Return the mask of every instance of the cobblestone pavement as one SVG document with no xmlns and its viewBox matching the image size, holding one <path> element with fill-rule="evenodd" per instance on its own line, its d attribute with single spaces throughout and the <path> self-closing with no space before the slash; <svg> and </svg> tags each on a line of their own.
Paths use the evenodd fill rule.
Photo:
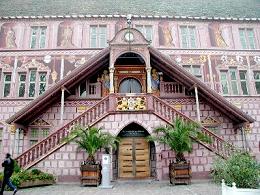
<svg viewBox="0 0 260 195">
<path fill-rule="evenodd" d="M 24 189 L 19 190 L 16 195 L 221 195 L 221 189 L 219 184 L 219 186 L 209 181 L 193 181 L 191 185 L 177 185 L 173 186 L 168 183 L 170 182 L 163 181 L 165 182 L 149 181 L 116 181 L 114 185 L 113 189 L 102 189 L 95 187 L 82 187 L 78 184 L 58 184 L 50 186 L 41 187 Z M 5 192 L 4 195 L 11 195 L 11 192 Z"/>
</svg>

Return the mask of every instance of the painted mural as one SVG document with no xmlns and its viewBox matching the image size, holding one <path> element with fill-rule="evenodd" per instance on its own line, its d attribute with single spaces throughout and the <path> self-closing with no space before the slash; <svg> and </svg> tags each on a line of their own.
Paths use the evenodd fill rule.
<svg viewBox="0 0 260 195">
<path fill-rule="evenodd" d="M 169 23 L 168 21 L 160 21 L 159 24 L 158 28 L 160 29 L 158 29 L 159 35 L 159 44 L 160 46 L 171 47 L 175 46 L 173 42 L 173 40 L 172 33 L 170 28 Z"/>
<path fill-rule="evenodd" d="M 58 41 L 57 45 L 60 47 L 70 48 L 71 47 L 75 47 L 75 45 L 74 45 L 72 40 L 73 34 L 73 26 L 72 22 L 68 21 L 64 21 L 66 22 L 63 22 L 59 24 L 58 33 Z"/>
<path fill-rule="evenodd" d="M 209 27 L 209 31 L 211 46 L 216 47 L 227 47 L 228 45 L 224 38 L 223 37 L 222 31 L 220 27 L 220 24 L 217 22 L 212 22 L 211 24 L 210 22 L 208 29 Z"/>
<path fill-rule="evenodd" d="M 2 48 L 13 49 L 17 47 L 16 43 L 15 40 L 16 42 L 16 37 L 14 29 L 14 24 L 12 23 L 6 23 L 1 26 L 0 35 L 0 47 Z"/>
</svg>

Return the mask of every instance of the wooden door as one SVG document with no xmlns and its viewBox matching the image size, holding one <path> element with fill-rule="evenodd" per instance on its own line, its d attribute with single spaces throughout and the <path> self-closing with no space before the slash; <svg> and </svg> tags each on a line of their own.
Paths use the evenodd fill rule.
<svg viewBox="0 0 260 195">
<path fill-rule="evenodd" d="M 146 138 L 141 138 L 137 137 L 139 138 L 124 138 L 120 141 L 119 148 L 119 177 L 124 178 L 140 178 L 149 177 L 150 175 L 150 161 L 149 156 L 150 158 L 149 143 L 144 139 Z"/>
</svg>

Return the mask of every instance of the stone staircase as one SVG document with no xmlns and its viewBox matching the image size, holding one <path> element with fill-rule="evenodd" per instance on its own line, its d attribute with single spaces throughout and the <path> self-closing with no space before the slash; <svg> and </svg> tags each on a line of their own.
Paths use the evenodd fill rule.
<svg viewBox="0 0 260 195">
<path fill-rule="evenodd" d="M 117 108 L 117 98 L 127 97 L 125 96 L 117 96 L 114 94 L 110 94 L 76 118 L 62 127 L 55 131 L 39 142 L 24 152 L 16 158 L 19 165 L 25 169 L 28 169 L 47 157 L 67 143 L 64 139 L 68 136 L 71 130 L 75 125 L 90 126 L 94 125 L 110 114 L 121 114 L 125 112 Z M 153 95 L 142 95 L 141 97 L 145 99 L 146 109 L 140 111 L 144 113 L 146 112 L 154 114 L 166 122 L 170 123 L 178 117 L 183 119 L 183 120 L 195 122 L 194 120 L 186 116 L 174 108 L 169 104 L 161 99 Z M 197 141 L 211 151 L 225 158 L 226 158 L 234 151 L 235 147 L 220 137 L 204 127 L 201 127 L 201 131 L 206 135 L 210 137 L 213 142 L 209 144 Z M 139 110 L 133 110 L 130 112 L 139 112 Z M 131 98 L 135 98 L 135 96 L 130 96 Z"/>
<path fill-rule="evenodd" d="M 228 158 L 227 157 L 234 152 L 235 148 L 232 144 L 229 143 L 219 136 L 208 129 L 202 126 L 201 127 L 201 132 L 206 135 L 210 138 L 212 142 L 209 144 L 210 143 L 205 143 L 198 140 L 195 140 L 211 151 L 224 158 Z M 175 109 L 169 104 L 161 99 L 155 96 L 152 97 L 152 102 L 154 109 L 153 108 L 153 113 L 165 121 L 170 124 L 172 121 L 178 117 L 185 121 L 195 122 L 197 122 Z"/>
<path fill-rule="evenodd" d="M 75 125 L 92 126 L 102 119 L 108 115 L 109 107 L 109 96 L 107 96 L 104 98 L 96 104 L 76 118 L 62 127 L 55 131 L 49 135 L 44 139 L 37 143 L 17 157 L 16 160 L 21 167 L 25 169 L 27 169 L 33 166 L 66 144 L 64 140 L 69 134 L 71 130 Z"/>
</svg>

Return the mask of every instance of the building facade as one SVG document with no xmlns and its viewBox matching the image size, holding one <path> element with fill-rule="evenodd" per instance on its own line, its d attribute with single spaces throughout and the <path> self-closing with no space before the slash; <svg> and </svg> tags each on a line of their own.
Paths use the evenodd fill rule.
<svg viewBox="0 0 260 195">
<path fill-rule="evenodd" d="M 193 177 L 208 177 L 213 159 L 219 155 L 225 157 L 231 152 L 232 147 L 245 148 L 260 161 L 260 36 L 259 13 L 248 18 L 226 17 L 183 16 L 145 15 L 114 15 L 98 14 L 40 15 L 36 14 L 32 16 L 18 15 L 12 16 L 5 14 L 0 19 L 0 160 L 4 158 L 5 153 L 10 152 L 24 168 L 36 167 L 56 175 L 59 181 L 74 181 L 79 179 L 81 162 L 88 156 L 82 151 L 78 151 L 75 144 L 62 142 L 72 128 L 77 124 L 101 127 L 114 135 L 121 137 L 121 142 L 116 150 L 111 151 L 113 178 L 148 178 L 153 177 L 160 180 L 168 178 L 168 166 L 175 154 L 166 146 L 155 143 L 147 143 L 144 138 L 148 135 L 153 135 L 153 128 L 170 123 L 176 116 L 191 121 L 196 121 L 202 124 L 201 130 L 212 138 L 212 144 L 194 143 L 193 152 L 185 155 L 191 161 Z M 124 149 L 134 150 L 135 162 L 129 167 L 124 166 L 126 155 Z M 96 155 L 99 160 L 103 150 Z"/>
</svg>

